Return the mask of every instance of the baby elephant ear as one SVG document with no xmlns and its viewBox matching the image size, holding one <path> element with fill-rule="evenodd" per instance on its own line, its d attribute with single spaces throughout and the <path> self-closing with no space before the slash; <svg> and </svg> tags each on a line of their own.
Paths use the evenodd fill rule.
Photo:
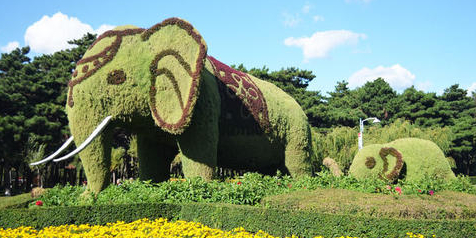
<svg viewBox="0 0 476 238">
<path fill-rule="evenodd" d="M 206 55 L 207 47 L 201 35 L 195 30 L 191 24 L 181 19 L 175 18 L 171 18 L 165 20 L 161 23 L 155 25 L 142 34 L 142 40 L 147 43 L 147 50 L 152 53 L 152 60 L 150 64 L 150 76 L 151 84 L 149 92 L 149 105 L 156 124 L 164 130 L 174 134 L 179 134 L 183 132 L 190 123 L 194 107 L 198 97 L 201 78 L 200 77 Z"/>
</svg>

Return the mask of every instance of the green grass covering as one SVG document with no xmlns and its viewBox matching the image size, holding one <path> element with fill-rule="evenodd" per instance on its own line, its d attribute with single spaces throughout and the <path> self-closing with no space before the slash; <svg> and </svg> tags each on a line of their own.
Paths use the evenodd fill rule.
<svg viewBox="0 0 476 238">
<path fill-rule="evenodd" d="M 265 207 L 281 209 L 309 211 L 320 213 L 325 213 L 343 215 L 350 214 L 369 217 L 381 218 L 404 219 L 476 219 L 476 195 L 458 192 L 448 191 L 443 191 L 431 196 L 411 194 L 412 195 L 384 194 L 366 193 L 342 189 L 317 189 L 313 191 L 308 191 L 302 190 L 284 194 L 265 197 L 260 204 Z"/>
<path fill-rule="evenodd" d="M 32 198 L 30 193 L 26 193 L 22 194 L 13 196 L 5 196 L 7 197 L 1 196 L 0 199 L 0 211 L 1 209 L 12 208 L 16 208 L 27 207 L 28 203 L 35 200 L 36 199 Z"/>
<path fill-rule="evenodd" d="M 396 140 L 386 144 L 375 144 L 366 146 L 357 153 L 350 168 L 349 173 L 353 176 L 359 179 L 363 178 L 378 177 L 388 177 L 391 172 L 397 165 L 397 159 L 390 154 L 386 156 L 388 163 L 388 169 L 385 169 L 385 165 L 384 160 L 380 154 L 383 148 L 393 148 L 401 154 L 404 162 L 404 164 L 399 176 L 407 181 L 419 181 L 428 178 L 438 178 L 448 180 L 455 178 L 455 176 L 451 169 L 449 164 L 443 153 L 436 144 L 430 141 L 416 138 L 405 138 Z M 375 166 L 370 169 L 368 166 L 373 157 L 375 161 Z"/>
</svg>

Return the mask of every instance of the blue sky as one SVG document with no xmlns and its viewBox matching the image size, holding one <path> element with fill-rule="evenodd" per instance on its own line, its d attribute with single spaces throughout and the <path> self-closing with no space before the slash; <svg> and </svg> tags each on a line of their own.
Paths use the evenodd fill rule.
<svg viewBox="0 0 476 238">
<path fill-rule="evenodd" d="M 347 80 L 352 89 L 381 76 L 400 92 L 411 85 L 426 92 L 442 93 L 445 88 L 457 83 L 464 89 L 476 90 L 476 1 L 468 0 L 447 1 L 443 0 L 425 1 L 356 0 L 302 1 L 142 1 L 59 1 L 30 1 L 24 0 L 3 2 L 0 17 L 0 52 L 8 52 L 14 47 L 30 45 L 32 49 L 30 56 L 52 52 L 67 47 L 65 43 L 69 37 L 77 38 L 88 31 L 101 32 L 115 26 L 130 24 L 147 28 L 169 17 L 180 17 L 190 22 L 201 33 L 208 45 L 208 54 L 229 65 L 243 63 L 246 68 L 267 66 L 271 71 L 293 66 L 312 71 L 316 76 L 308 89 L 326 92 L 333 91 L 337 81 Z"/>
</svg>

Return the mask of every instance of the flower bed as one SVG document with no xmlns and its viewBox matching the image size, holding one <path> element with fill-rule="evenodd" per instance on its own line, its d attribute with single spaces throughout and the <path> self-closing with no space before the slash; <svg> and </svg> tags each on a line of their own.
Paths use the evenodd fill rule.
<svg viewBox="0 0 476 238">
<path fill-rule="evenodd" d="M 96 225 L 72 225 L 52 226 L 44 228 L 40 230 L 36 230 L 31 227 L 19 227 L 15 229 L 6 229 L 0 228 L 0 237 L 160 237 L 164 238 L 171 237 L 227 237 L 232 238 L 236 237 L 245 238 L 250 237 L 273 238 L 275 237 L 261 230 L 256 233 L 247 232 L 243 227 L 236 228 L 230 231 L 226 231 L 211 228 L 200 223 L 183 221 L 179 221 L 171 222 L 163 218 L 156 219 L 152 221 L 146 218 L 129 223 L 121 221 L 113 223 L 108 223 L 104 226 Z M 417 238 L 425 238 L 422 235 L 409 232 L 406 237 Z M 319 237 L 323 236 L 316 236 L 315 238 Z M 352 238 L 348 236 L 345 238 Z M 292 236 L 293 238 L 298 236 Z"/>
</svg>

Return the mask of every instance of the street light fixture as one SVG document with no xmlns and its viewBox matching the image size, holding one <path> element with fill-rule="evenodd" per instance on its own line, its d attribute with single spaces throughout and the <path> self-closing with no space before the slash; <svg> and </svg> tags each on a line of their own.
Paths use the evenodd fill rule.
<svg viewBox="0 0 476 238">
<path fill-rule="evenodd" d="M 373 120 L 372 123 L 378 123 L 381 121 L 377 118 L 375 117 L 371 117 L 364 120 L 363 121 L 360 117 L 359 119 L 360 131 L 358 135 L 358 146 L 360 151 L 363 147 L 363 136 L 364 126 L 364 122 L 368 120 Z"/>
</svg>

